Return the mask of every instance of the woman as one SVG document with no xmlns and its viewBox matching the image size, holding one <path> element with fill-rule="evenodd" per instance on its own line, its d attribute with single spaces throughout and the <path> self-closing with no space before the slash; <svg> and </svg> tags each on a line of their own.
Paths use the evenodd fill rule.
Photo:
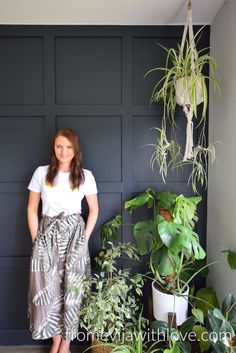
<svg viewBox="0 0 236 353">
<path fill-rule="evenodd" d="M 82 168 L 82 158 L 79 140 L 74 131 L 70 129 L 62 129 L 57 132 L 52 142 L 50 165 L 38 167 L 35 171 L 28 187 L 30 191 L 27 211 L 28 215 L 28 223 L 33 243 L 30 267 L 30 280 L 28 314 L 30 321 L 30 327 L 33 339 L 46 339 L 52 336 L 53 342 L 50 353 L 68 353 L 71 340 L 75 338 L 78 330 L 78 316 L 81 300 L 83 278 L 90 275 L 90 260 L 88 250 L 88 241 L 96 223 L 98 215 L 97 189 L 95 180 L 91 171 Z M 81 215 L 81 201 L 85 195 L 89 208 L 89 214 L 85 225 Z M 42 218 L 38 221 L 38 208 L 41 197 L 42 201 Z"/>
</svg>

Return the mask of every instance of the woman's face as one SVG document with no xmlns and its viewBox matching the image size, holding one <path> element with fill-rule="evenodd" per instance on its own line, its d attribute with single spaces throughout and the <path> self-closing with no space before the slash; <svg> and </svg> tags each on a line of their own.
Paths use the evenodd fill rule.
<svg viewBox="0 0 236 353">
<path fill-rule="evenodd" d="M 60 164 L 68 165 L 69 166 L 74 156 L 74 151 L 72 143 L 65 137 L 63 136 L 58 136 L 55 141 L 54 148 L 55 154 Z"/>
</svg>

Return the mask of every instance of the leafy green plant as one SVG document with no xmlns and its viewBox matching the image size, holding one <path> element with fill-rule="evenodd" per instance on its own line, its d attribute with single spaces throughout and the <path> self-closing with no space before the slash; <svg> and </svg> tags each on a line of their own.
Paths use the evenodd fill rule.
<svg viewBox="0 0 236 353">
<path fill-rule="evenodd" d="M 234 348 L 236 341 L 236 300 L 233 294 L 228 294 L 224 300 L 220 311 L 216 294 L 212 288 L 202 288 L 196 293 L 197 301 L 196 303 L 197 309 L 193 309 L 201 315 L 201 320 L 200 324 L 193 327 L 193 332 L 195 332 L 202 352 L 210 348 L 214 349 L 209 351 L 216 353 L 226 353 L 235 352 Z M 210 293 L 210 297 L 206 295 Z M 203 310 L 199 309 L 200 306 Z"/>
<path fill-rule="evenodd" d="M 233 294 L 229 294 L 224 300 L 222 305 L 222 309 L 215 308 L 211 310 L 209 310 L 208 315 L 209 322 L 211 330 L 215 335 L 210 336 L 211 343 L 214 348 L 214 352 L 220 353 L 233 352 L 236 340 L 235 332 L 236 328 L 236 300 Z"/>
<path fill-rule="evenodd" d="M 102 342 L 97 344 L 93 346 L 94 348 L 107 346 L 112 348 L 111 352 L 114 353 L 154 353 L 159 352 L 161 351 L 159 347 L 157 346 L 158 342 L 155 341 L 151 342 L 146 339 L 145 334 L 144 328 L 147 326 L 143 324 L 142 310 L 140 314 L 139 313 L 138 323 L 137 327 L 133 327 L 131 331 L 127 332 L 122 342 L 114 343 L 108 343 Z"/>
<path fill-rule="evenodd" d="M 197 234 L 193 229 L 198 219 L 197 214 L 197 204 L 201 201 L 201 197 L 186 197 L 183 195 L 177 195 L 168 191 L 159 192 L 149 188 L 143 193 L 125 203 L 125 208 L 131 212 L 141 207 L 146 206 L 152 211 L 152 216 L 147 220 L 140 220 L 135 224 L 133 229 L 134 235 L 138 249 L 141 255 L 149 254 L 149 265 L 155 279 L 160 287 L 167 292 L 171 292 L 176 291 L 181 294 L 184 289 L 181 285 L 181 277 L 188 272 L 188 268 L 197 260 L 205 258 L 205 252 L 199 242 L 199 238 Z"/>
<path fill-rule="evenodd" d="M 217 353 L 221 352 L 224 353 L 233 352 L 233 347 L 236 341 L 235 331 L 231 331 L 236 329 L 236 299 L 230 293 L 224 300 L 221 312 L 216 292 L 212 287 L 208 288 L 203 288 L 198 289 L 194 296 L 191 296 L 191 305 L 194 306 L 192 310 L 193 315 L 198 319 L 198 323 L 194 325 L 192 331 L 195 333 L 201 352 L 204 352 L 212 346 L 211 352 Z M 225 255 L 225 260 L 211 262 L 203 266 L 206 268 L 216 264 L 222 263 L 226 260 L 231 269 L 236 269 L 236 253 L 231 250 L 225 250 L 220 252 Z"/>
<path fill-rule="evenodd" d="M 126 257 L 135 260 L 139 259 L 138 253 L 134 245 L 127 243 L 115 245 L 108 241 L 106 249 L 102 250 L 96 259 L 95 259 L 99 267 L 99 272 L 94 274 L 90 279 L 84 281 L 83 300 L 83 304 L 80 313 L 81 327 L 86 329 L 90 333 L 98 338 L 112 341 L 120 338 L 121 330 L 126 330 L 137 324 L 137 315 L 139 308 L 139 303 L 134 293 L 138 295 L 142 295 L 143 277 L 138 274 L 132 277 L 130 269 L 119 269 L 117 261 L 120 257 Z"/>
<path fill-rule="evenodd" d="M 215 291 L 212 287 L 205 288 L 203 287 L 198 290 L 195 295 L 195 304 L 196 308 L 202 311 L 204 317 L 207 318 L 208 314 L 208 310 L 214 308 L 219 308 L 219 305 L 217 295 Z"/>
<path fill-rule="evenodd" d="M 119 238 L 119 234 L 118 232 L 121 227 L 122 223 L 121 225 L 122 220 L 121 219 L 121 215 L 116 215 L 115 217 L 109 220 L 102 225 L 102 227 L 100 235 L 102 246 L 102 248 L 105 248 L 106 245 L 110 238 L 111 239 L 118 240 Z"/>
<path fill-rule="evenodd" d="M 161 345 L 160 351 L 164 353 L 190 353 L 192 349 L 191 343 L 188 338 L 192 333 L 194 325 L 198 320 L 194 316 L 190 316 L 187 320 L 183 322 L 183 324 L 179 327 L 163 321 L 157 320 L 152 323 L 151 328 L 156 332 L 158 332 L 159 338 Z"/>
</svg>

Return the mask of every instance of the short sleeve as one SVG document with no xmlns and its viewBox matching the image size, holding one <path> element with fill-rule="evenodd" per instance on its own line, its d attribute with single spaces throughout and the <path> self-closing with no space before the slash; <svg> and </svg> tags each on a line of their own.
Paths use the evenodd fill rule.
<svg viewBox="0 0 236 353">
<path fill-rule="evenodd" d="M 40 179 L 40 167 L 38 167 L 35 171 L 28 186 L 28 189 L 34 192 L 36 192 L 40 193 L 42 190 L 42 183 L 40 181 L 41 177 Z"/>
<path fill-rule="evenodd" d="M 94 177 L 91 171 L 86 170 L 85 176 L 84 187 L 84 195 L 90 195 L 98 193 L 96 182 Z"/>
</svg>

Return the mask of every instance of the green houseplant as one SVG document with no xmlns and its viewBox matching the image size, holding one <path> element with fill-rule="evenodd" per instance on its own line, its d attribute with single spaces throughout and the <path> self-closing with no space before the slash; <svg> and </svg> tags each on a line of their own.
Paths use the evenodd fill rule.
<svg viewBox="0 0 236 353">
<path fill-rule="evenodd" d="M 111 242 L 107 242 L 105 249 L 101 251 L 96 259 L 95 259 L 99 267 L 99 271 L 90 278 L 84 282 L 83 304 L 80 312 L 81 322 L 81 327 L 86 329 L 92 336 L 92 341 L 103 340 L 111 342 L 118 341 L 123 330 L 129 330 L 130 327 L 137 324 L 137 313 L 139 309 L 139 303 L 134 293 L 141 296 L 142 292 L 143 279 L 141 275 L 132 276 L 129 269 L 120 269 L 117 262 L 120 257 L 126 257 L 135 260 L 139 259 L 136 247 L 129 243 L 119 243 L 115 245 Z"/>
<path fill-rule="evenodd" d="M 141 255 L 149 254 L 149 266 L 154 278 L 152 286 L 154 295 L 156 290 L 166 294 L 177 304 L 178 298 L 185 303 L 185 308 L 179 310 L 184 314 L 183 318 L 181 313 L 177 314 L 177 320 L 179 325 L 185 320 L 187 313 L 187 295 L 188 285 L 191 280 L 191 276 L 188 276 L 189 268 L 198 260 L 205 259 L 205 252 L 200 244 L 198 234 L 193 230 L 195 225 L 198 220 L 197 213 L 197 204 L 201 201 L 201 197 L 187 197 L 175 194 L 168 191 L 159 192 L 150 188 L 124 204 L 126 209 L 132 212 L 141 207 L 146 206 L 151 212 L 150 218 L 146 220 L 140 219 L 134 226 L 133 231 L 137 246 Z M 161 308 L 154 308 L 154 315 L 157 319 L 161 319 L 155 316 L 155 312 L 160 311 L 164 306 L 161 298 Z M 161 320 L 167 320 L 168 311 L 163 313 Z M 169 312 L 174 311 L 171 307 Z M 168 294 L 173 294 L 173 298 Z"/>
<path fill-rule="evenodd" d="M 197 186 L 198 182 L 203 186 L 207 187 L 207 171 L 208 163 L 213 163 L 215 159 L 215 148 L 213 143 L 207 145 L 207 139 L 205 135 L 205 131 L 206 117 L 208 105 L 208 90 L 207 86 L 209 82 L 213 82 L 214 88 L 221 94 L 219 82 L 216 78 L 217 64 L 216 59 L 212 56 L 207 48 L 197 50 L 195 42 L 202 32 L 203 26 L 194 37 L 192 22 L 192 13 L 191 4 L 189 4 L 187 20 L 183 34 L 181 45 L 177 43 L 177 48 L 168 48 L 160 45 L 166 52 L 166 63 L 164 67 L 154 67 L 146 72 L 145 77 L 156 72 L 163 73 L 162 77 L 155 84 L 150 99 L 150 103 L 162 101 L 164 105 L 164 113 L 161 128 L 156 128 L 157 134 L 157 138 L 156 143 L 152 145 L 154 149 L 151 159 L 152 169 L 156 163 L 164 183 L 169 168 L 173 169 L 190 163 L 192 169 L 189 176 L 189 182 L 191 181 L 194 193 L 198 193 Z M 186 118 L 186 140 L 184 153 L 181 153 L 181 149 L 174 130 L 176 125 L 175 114 L 177 104 L 183 106 L 183 110 Z M 201 125 L 201 130 L 199 134 L 198 142 L 194 146 L 193 139 L 193 117 L 199 120 L 197 128 Z M 166 118 L 169 117 L 173 138 L 168 139 Z M 197 106 L 202 103 L 201 113 L 200 115 Z M 187 38 L 187 29 L 189 32 L 189 38 Z"/>
</svg>

